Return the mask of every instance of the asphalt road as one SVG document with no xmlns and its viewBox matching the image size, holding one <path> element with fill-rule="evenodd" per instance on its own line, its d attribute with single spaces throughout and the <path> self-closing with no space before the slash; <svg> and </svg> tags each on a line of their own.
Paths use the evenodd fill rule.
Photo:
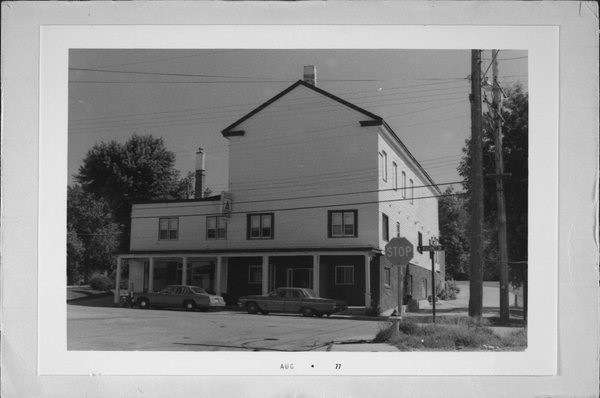
<svg viewBox="0 0 600 398">
<path fill-rule="evenodd" d="M 76 305 L 68 305 L 67 342 L 69 350 L 106 350 L 197 351 L 298 351 L 324 350 L 332 342 L 344 342 L 366 340 L 370 341 L 381 327 L 381 322 L 374 320 L 357 320 L 332 316 L 331 318 L 307 318 L 293 314 L 252 315 L 233 311 L 209 312 L 189 312 L 173 310 L 147 310 Z"/>
</svg>

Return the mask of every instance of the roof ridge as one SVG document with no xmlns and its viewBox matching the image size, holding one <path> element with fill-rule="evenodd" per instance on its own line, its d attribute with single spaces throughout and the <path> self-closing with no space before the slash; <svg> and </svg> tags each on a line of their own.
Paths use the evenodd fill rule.
<svg viewBox="0 0 600 398">
<path fill-rule="evenodd" d="M 327 91 L 317 87 L 302 80 L 298 80 L 290 86 L 285 89 L 243 116 L 239 119 L 222 130 L 221 133 L 225 136 L 230 136 L 233 129 L 243 122 L 247 120 L 267 107 L 299 86 L 303 86 L 340 103 L 343 105 L 361 113 L 374 120 L 382 122 L 383 118 L 368 111 L 337 96 Z"/>
</svg>

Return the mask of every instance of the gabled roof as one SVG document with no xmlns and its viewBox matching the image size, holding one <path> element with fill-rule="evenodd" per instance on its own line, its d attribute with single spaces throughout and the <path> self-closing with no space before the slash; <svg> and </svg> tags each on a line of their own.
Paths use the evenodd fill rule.
<svg viewBox="0 0 600 398">
<path fill-rule="evenodd" d="M 326 91 L 306 82 L 299 80 L 298 81 L 253 110 L 222 130 L 222 134 L 225 138 L 244 135 L 246 131 L 240 130 L 235 130 L 236 127 L 287 94 L 299 86 L 303 86 L 329 98 L 347 107 L 365 115 L 369 120 L 360 121 L 360 125 L 364 127 L 371 126 L 384 126 L 385 128 L 406 153 L 411 160 L 416 165 L 419 170 L 432 185 L 432 188 L 441 194 L 440 190 L 435 183 L 389 125 L 383 119 L 383 118 Z"/>
<path fill-rule="evenodd" d="M 370 119 L 360 123 L 363 125 L 381 125 L 383 119 L 380 117 L 366 110 L 340 98 L 311 84 L 299 80 L 272 98 L 267 101 L 222 130 L 222 133 L 224 137 L 243 135 L 243 132 L 233 130 L 239 125 L 273 103 L 299 86 L 303 86 L 342 104 L 358 112 L 363 114 Z"/>
</svg>

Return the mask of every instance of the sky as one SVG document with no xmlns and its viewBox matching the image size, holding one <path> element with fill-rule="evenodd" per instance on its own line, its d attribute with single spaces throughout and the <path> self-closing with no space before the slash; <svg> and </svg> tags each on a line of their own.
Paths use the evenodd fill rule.
<svg viewBox="0 0 600 398">
<path fill-rule="evenodd" d="M 465 140 L 470 136 L 470 106 L 468 98 L 470 88 L 471 50 L 308 50 L 208 49 L 201 50 L 74 49 L 69 52 L 69 100 L 68 171 L 70 184 L 87 152 L 94 144 L 114 140 L 123 143 L 134 133 L 163 137 L 166 147 L 176 155 L 176 167 L 183 176 L 194 170 L 196 149 L 201 146 L 206 151 L 206 184 L 215 193 L 227 190 L 228 162 L 227 140 L 220 135 L 223 129 L 303 77 L 303 65 L 315 65 L 317 73 L 317 86 L 384 118 L 437 184 L 448 184 L 462 180 L 456 170 L 461 158 Z M 527 51 L 502 50 L 499 54 L 499 80 L 502 86 L 511 86 L 519 81 L 527 89 Z M 482 72 L 491 79 L 491 51 L 487 50 L 482 53 Z"/>
</svg>

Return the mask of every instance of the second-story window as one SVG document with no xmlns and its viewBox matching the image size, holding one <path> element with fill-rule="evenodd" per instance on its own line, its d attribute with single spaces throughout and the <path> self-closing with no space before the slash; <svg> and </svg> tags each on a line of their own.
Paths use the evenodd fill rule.
<svg viewBox="0 0 600 398">
<path fill-rule="evenodd" d="M 387 215 L 382 213 L 382 237 L 385 241 L 389 241 L 389 220 Z"/>
<path fill-rule="evenodd" d="M 264 213 L 262 214 L 249 214 L 247 217 L 247 239 L 273 239 L 274 235 L 273 221 L 274 221 L 274 213 Z"/>
<path fill-rule="evenodd" d="M 387 153 L 384 151 L 382 151 L 383 159 L 383 173 L 382 175 L 383 181 L 387 181 L 388 177 L 387 164 Z"/>
<path fill-rule="evenodd" d="M 178 218 L 159 218 L 159 240 L 178 240 Z"/>
<path fill-rule="evenodd" d="M 398 188 L 398 170 L 397 165 L 394 161 L 393 163 L 393 182 L 394 190 L 397 190 Z"/>
<path fill-rule="evenodd" d="M 410 203 L 413 204 L 414 202 L 414 183 L 412 179 L 410 179 Z"/>
<path fill-rule="evenodd" d="M 226 239 L 227 223 L 226 225 L 225 217 L 217 216 L 208 216 L 206 219 L 206 239 Z"/>
<path fill-rule="evenodd" d="M 399 237 L 400 237 L 401 230 L 400 226 L 400 222 L 396 222 L 396 236 Z"/>
<path fill-rule="evenodd" d="M 406 180 L 406 174 L 403 170 L 402 173 L 402 197 L 405 198 L 406 198 L 406 187 L 407 189 Z"/>
<path fill-rule="evenodd" d="M 328 211 L 328 237 L 332 238 L 341 237 L 358 237 L 357 224 L 357 210 L 340 210 L 338 211 Z"/>
</svg>

